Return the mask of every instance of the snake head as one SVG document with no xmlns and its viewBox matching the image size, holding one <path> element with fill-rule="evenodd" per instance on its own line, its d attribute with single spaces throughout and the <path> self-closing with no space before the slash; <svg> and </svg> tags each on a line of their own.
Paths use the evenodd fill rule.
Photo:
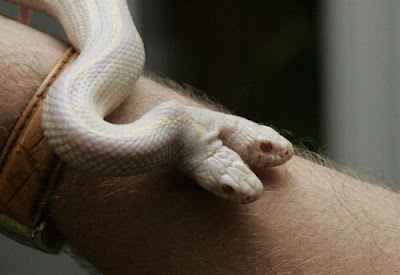
<svg viewBox="0 0 400 275">
<path fill-rule="evenodd" d="M 222 198 L 245 204 L 253 202 L 259 198 L 263 190 L 263 186 L 260 180 L 256 176 L 242 160 L 238 154 L 223 145 L 211 156 L 205 159 L 200 167 L 198 167 L 194 173 L 196 182 L 204 188 Z"/>
</svg>

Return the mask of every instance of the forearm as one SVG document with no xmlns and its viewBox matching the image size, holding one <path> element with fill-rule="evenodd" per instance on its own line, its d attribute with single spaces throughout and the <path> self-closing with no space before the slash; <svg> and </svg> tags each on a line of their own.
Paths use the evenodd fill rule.
<svg viewBox="0 0 400 275">
<path fill-rule="evenodd" d="M 349 177 L 300 158 L 296 157 L 283 167 L 259 171 L 259 175 L 265 184 L 265 192 L 258 202 L 246 206 L 232 204 L 215 197 L 197 187 L 184 177 L 169 169 L 162 169 L 148 174 L 126 178 L 110 178 L 91 176 L 67 167 L 61 179 L 50 208 L 52 218 L 74 247 L 103 272 L 116 274 L 137 273 L 218 273 L 259 274 L 295 271 L 301 273 L 366 272 L 399 271 L 400 219 L 400 201 L 399 196 L 384 189 Z M 0 95 L 0 127 L 5 127 L 0 136 L 1 149 L 18 116 L 37 87 L 67 47 L 54 39 L 0 17 L 0 34 L 3 38 L 0 44 L 0 55 L 9 61 L 0 63 L 0 77 L 3 89 Z M 132 121 L 163 101 L 174 99 L 187 104 L 198 105 L 195 101 L 148 79 L 141 78 L 132 95 L 109 119 L 119 124 Z"/>
</svg>

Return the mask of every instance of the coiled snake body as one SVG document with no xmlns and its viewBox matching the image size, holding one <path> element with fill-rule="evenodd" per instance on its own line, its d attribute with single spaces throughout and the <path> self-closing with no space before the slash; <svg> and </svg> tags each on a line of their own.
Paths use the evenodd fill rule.
<svg viewBox="0 0 400 275">
<path fill-rule="evenodd" d="M 166 102 L 155 108 L 133 123 L 124 125 L 115 125 L 105 121 L 104 117 L 115 109 L 127 96 L 141 74 L 145 57 L 143 44 L 132 20 L 125 0 L 13 0 L 23 6 L 43 11 L 57 18 L 61 23 L 71 43 L 80 54 L 77 60 L 62 74 L 51 88 L 42 113 L 42 123 L 48 143 L 61 158 L 69 164 L 97 174 L 116 176 L 132 175 L 145 172 L 160 166 L 174 165 L 206 189 L 224 198 L 244 203 L 252 202 L 260 196 L 263 188 L 262 184 L 249 167 L 266 167 L 284 164 L 293 154 L 293 149 L 290 143 L 270 127 L 259 125 L 243 118 L 202 109 L 186 106 L 176 102 Z"/>
</svg>

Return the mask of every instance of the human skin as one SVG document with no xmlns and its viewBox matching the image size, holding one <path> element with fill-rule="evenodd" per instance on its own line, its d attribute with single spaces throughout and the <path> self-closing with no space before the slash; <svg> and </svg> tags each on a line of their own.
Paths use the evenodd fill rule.
<svg viewBox="0 0 400 275">
<path fill-rule="evenodd" d="M 157 170 L 147 174 L 125 178 L 112 178 L 93 176 L 69 167 L 65 169 L 49 207 L 50 218 L 67 238 L 70 244 L 100 271 L 106 274 L 260 274 L 391 274 L 400 272 L 400 198 L 399 194 L 344 174 L 297 156 L 284 166 L 256 171 L 266 188 L 258 202 L 248 205 L 240 205 L 225 201 L 210 194 L 173 169 L 167 168 Z M 39 85 L 67 48 L 65 44 L 47 35 L 5 18 L 0 17 L 0 127 L 0 149 L 4 146 L 8 136 L 20 114 Z M 125 103 L 107 119 L 114 123 L 125 123 L 133 121 L 161 102 L 173 99 L 186 104 L 202 106 L 194 100 L 161 85 L 147 78 L 142 77 Z"/>
</svg>

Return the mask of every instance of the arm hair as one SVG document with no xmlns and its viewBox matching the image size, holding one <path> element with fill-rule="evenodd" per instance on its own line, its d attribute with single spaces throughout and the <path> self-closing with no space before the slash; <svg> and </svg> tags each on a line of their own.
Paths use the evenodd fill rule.
<svg viewBox="0 0 400 275">
<path fill-rule="evenodd" d="M 283 167 L 257 170 L 257 174 L 265 184 L 264 194 L 257 202 L 247 206 L 233 204 L 211 196 L 182 175 L 168 168 L 129 178 L 108 178 L 89 175 L 68 167 L 60 179 L 58 188 L 49 206 L 50 218 L 69 240 L 69 244 L 100 271 L 107 274 L 147 273 L 242 274 L 331 274 L 391 274 L 400 272 L 400 198 L 398 194 L 378 184 L 372 184 L 357 175 L 346 173 L 327 159 L 303 150 L 297 150 L 297 156 Z M 6 38 L 0 44 L 0 56 L 6 57 L 0 64 L 0 83 L 5 87 L 0 94 L 0 144 L 2 148 L 16 120 L 37 87 L 65 50 L 67 46 L 53 38 L 4 18 L 0 18 L 0 33 Z M 108 118 L 111 122 L 124 123 L 133 121 L 149 110 L 163 101 L 173 99 L 187 104 L 221 110 L 219 106 L 193 92 L 188 92 L 170 81 L 155 81 L 156 77 L 141 77 L 131 96 Z"/>
</svg>

